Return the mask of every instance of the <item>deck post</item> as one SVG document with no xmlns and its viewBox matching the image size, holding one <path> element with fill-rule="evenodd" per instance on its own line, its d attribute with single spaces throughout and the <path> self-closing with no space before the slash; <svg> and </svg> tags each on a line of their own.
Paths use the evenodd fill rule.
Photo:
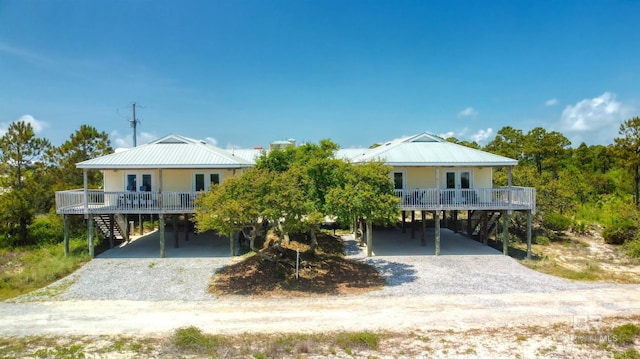
<svg viewBox="0 0 640 359">
<path fill-rule="evenodd" d="M 69 218 L 67 214 L 63 214 L 63 222 L 64 228 L 63 232 L 64 238 L 64 253 L 65 257 L 69 257 Z"/>
<path fill-rule="evenodd" d="M 186 214 L 183 215 L 185 219 L 184 221 L 185 231 L 185 241 L 188 241 L 189 239 L 189 222 L 188 215 Z"/>
<path fill-rule="evenodd" d="M 366 226 L 367 230 L 366 229 L 367 243 L 367 256 L 370 257 L 372 256 L 372 224 L 371 220 L 367 220 L 366 222 Z"/>
<path fill-rule="evenodd" d="M 139 223 L 140 227 L 139 234 L 140 236 L 144 235 L 144 231 L 143 218 L 142 214 L 139 214 Z"/>
<path fill-rule="evenodd" d="M 526 258 L 531 260 L 531 252 L 532 232 L 532 213 L 530 209 L 529 211 L 527 211 L 527 254 Z"/>
<path fill-rule="evenodd" d="M 437 257 L 440 253 L 440 241 L 441 237 L 440 228 L 440 212 L 442 211 L 436 210 L 435 213 L 434 217 L 435 223 L 435 254 Z"/>
<path fill-rule="evenodd" d="M 164 215 L 160 212 L 159 216 L 160 246 L 160 258 L 165 258 L 165 222 Z"/>
<path fill-rule="evenodd" d="M 459 224 L 458 221 L 458 210 L 453 210 L 452 214 L 453 228 L 454 233 L 458 233 Z"/>
<path fill-rule="evenodd" d="M 422 246 L 426 246 L 426 212 L 427 211 L 423 210 L 421 212 L 421 223 L 422 227 L 421 242 Z"/>
<path fill-rule="evenodd" d="M 411 212 L 411 239 L 414 239 L 415 237 L 415 212 L 413 209 Z"/>
<path fill-rule="evenodd" d="M 508 211 L 504 211 L 503 222 L 503 253 L 504 255 L 508 255 L 508 229 L 509 213 Z"/>
<path fill-rule="evenodd" d="M 229 236 L 230 249 L 230 253 L 231 257 L 234 257 L 236 254 L 235 247 L 235 243 L 234 239 L 233 232 L 230 232 L 228 236 Z"/>
<path fill-rule="evenodd" d="M 406 219 L 406 214 L 405 210 L 402 210 L 402 220 L 401 227 L 403 235 L 405 233 L 406 233 L 405 223 Z"/>
<path fill-rule="evenodd" d="M 94 230 L 93 219 L 94 218 L 91 217 L 87 218 L 88 244 L 90 258 L 94 258 Z"/>
<path fill-rule="evenodd" d="M 115 239 L 114 230 L 114 216 L 115 215 L 111 214 L 109 216 L 109 245 L 111 250 L 114 246 Z"/>
<path fill-rule="evenodd" d="M 483 210 L 481 216 L 481 233 L 480 233 L 482 240 L 482 244 L 487 245 L 488 243 L 488 239 L 489 235 L 488 230 L 489 232 L 488 225 L 488 212 L 485 210 Z"/>
<path fill-rule="evenodd" d="M 173 215 L 172 218 L 172 227 L 174 235 L 174 248 L 179 248 L 179 235 L 178 224 L 179 216 L 175 215 Z"/>
</svg>

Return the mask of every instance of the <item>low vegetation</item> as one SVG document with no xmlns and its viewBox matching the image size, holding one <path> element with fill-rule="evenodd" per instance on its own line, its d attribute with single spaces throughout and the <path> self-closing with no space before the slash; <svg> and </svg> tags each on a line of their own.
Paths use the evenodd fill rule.
<svg viewBox="0 0 640 359">
<path fill-rule="evenodd" d="M 472 329 L 460 331 L 448 330 L 432 330 L 428 331 L 412 330 L 402 332 L 380 331 L 351 331 L 315 333 L 245 333 L 234 335 L 210 334 L 194 326 L 179 328 L 169 335 L 157 337 L 128 336 L 68 337 L 54 337 L 42 336 L 15 338 L 0 338 L 0 352 L 3 358 L 64 358 L 119 357 L 154 358 L 158 357 L 267 358 L 294 358 L 317 357 L 342 358 L 348 357 L 361 358 L 396 357 L 402 358 L 417 357 L 443 358 L 450 357 L 533 357 L 592 358 L 597 357 L 620 358 L 638 358 L 640 345 L 640 317 L 625 318 L 605 318 L 588 328 L 577 328 L 571 323 L 562 323 L 549 326 L 525 326 L 521 327 Z"/>
<path fill-rule="evenodd" d="M 54 244 L 47 244 L 10 250 L 6 249 L 0 250 L 0 301 L 21 295 L 43 287 L 55 281 L 68 275 L 90 260 L 86 240 L 70 240 L 70 255 L 65 257 L 62 243 Z"/>
</svg>

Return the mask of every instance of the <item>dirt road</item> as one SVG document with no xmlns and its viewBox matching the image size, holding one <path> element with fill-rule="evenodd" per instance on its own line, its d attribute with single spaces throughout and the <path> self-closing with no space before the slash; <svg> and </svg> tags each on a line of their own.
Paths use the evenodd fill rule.
<svg viewBox="0 0 640 359">
<path fill-rule="evenodd" d="M 554 323 L 571 323 L 578 318 L 640 315 L 640 286 L 629 285 L 607 288 L 558 292 L 553 294 L 543 293 L 472 295 L 438 295 L 367 297 L 358 296 L 307 298 L 254 298 L 235 297 L 209 301 L 186 302 L 182 301 L 65 301 L 10 303 L 0 303 L 0 336 L 57 335 L 164 335 L 179 327 L 196 326 L 209 333 L 231 334 L 249 332 L 313 332 L 343 330 L 387 330 L 400 331 L 412 329 L 452 329 L 456 330 L 525 325 L 546 325 Z"/>
</svg>

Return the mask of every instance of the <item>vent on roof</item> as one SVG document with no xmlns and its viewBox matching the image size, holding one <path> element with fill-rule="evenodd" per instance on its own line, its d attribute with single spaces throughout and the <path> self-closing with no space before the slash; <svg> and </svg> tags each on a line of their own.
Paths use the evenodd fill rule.
<svg viewBox="0 0 640 359">
<path fill-rule="evenodd" d="M 184 139 L 180 139 L 180 138 L 174 136 L 170 136 L 156 143 L 161 144 L 182 144 L 187 143 Z"/>
<path fill-rule="evenodd" d="M 437 137 L 425 134 L 422 135 L 411 140 L 411 142 L 442 142 Z"/>
</svg>

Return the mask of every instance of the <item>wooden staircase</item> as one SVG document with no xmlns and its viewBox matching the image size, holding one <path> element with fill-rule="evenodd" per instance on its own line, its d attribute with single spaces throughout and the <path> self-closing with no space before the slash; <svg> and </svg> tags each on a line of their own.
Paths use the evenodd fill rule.
<svg viewBox="0 0 640 359">
<path fill-rule="evenodd" d="M 110 231 L 110 215 L 106 214 L 99 215 L 95 215 L 93 218 L 96 227 L 105 238 L 109 239 L 111 234 Z M 120 241 L 124 241 L 127 237 L 124 230 L 125 226 L 122 225 L 122 221 L 115 216 L 114 217 L 114 223 L 113 228 L 114 240 Z"/>
<path fill-rule="evenodd" d="M 472 230 L 470 236 L 473 238 L 477 238 L 482 240 L 484 237 L 488 238 L 489 234 L 498 226 L 498 222 L 501 215 L 501 211 L 483 211 L 479 210 L 477 211 L 473 211 L 469 220 L 472 221 Z M 485 232 L 483 238 L 483 225 L 482 216 L 485 212 L 487 215 L 487 219 Z"/>
</svg>

